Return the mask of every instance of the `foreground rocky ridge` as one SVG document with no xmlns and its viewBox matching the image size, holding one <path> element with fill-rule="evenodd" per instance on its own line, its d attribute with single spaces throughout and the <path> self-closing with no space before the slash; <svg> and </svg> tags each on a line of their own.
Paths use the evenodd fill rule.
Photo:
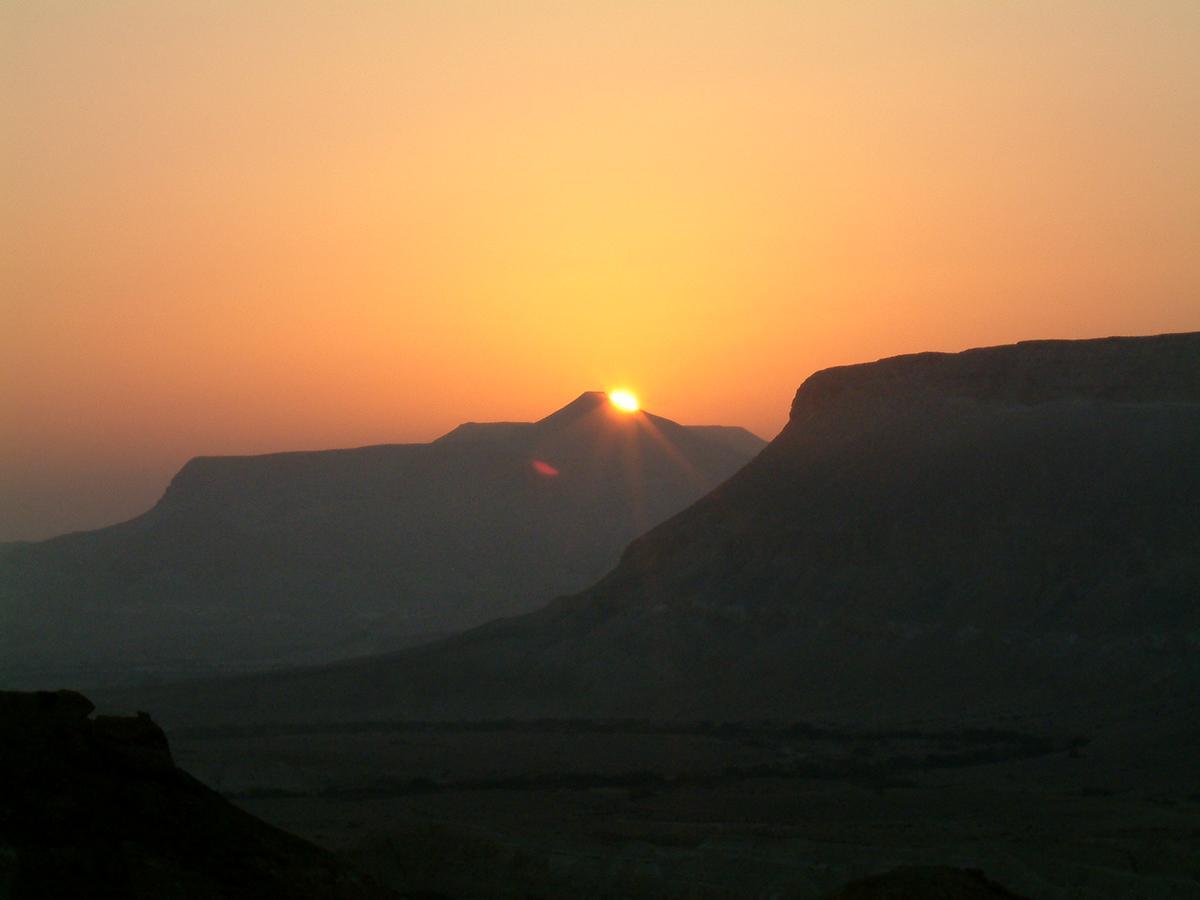
<svg viewBox="0 0 1200 900">
<path fill-rule="evenodd" d="M 90 718 L 93 706 L 84 696 L 70 691 L 0 694 L 0 896 L 13 898 L 126 897 L 384 898 L 396 895 L 366 883 L 323 850 L 268 825 L 239 810 L 175 766 L 163 731 L 147 716 Z"/>
<path fill-rule="evenodd" d="M 1021 900 L 1017 896 L 986 878 L 981 871 L 948 867 L 903 867 L 882 874 L 858 880 L 828 895 L 827 900 Z"/>
</svg>

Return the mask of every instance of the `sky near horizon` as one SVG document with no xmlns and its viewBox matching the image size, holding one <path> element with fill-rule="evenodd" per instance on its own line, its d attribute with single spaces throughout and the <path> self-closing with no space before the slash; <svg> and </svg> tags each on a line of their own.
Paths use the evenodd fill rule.
<svg viewBox="0 0 1200 900">
<path fill-rule="evenodd" d="M 467 420 L 536 420 L 587 390 L 632 387 L 649 410 L 682 422 L 740 424 L 769 439 L 783 426 L 794 390 L 815 369 L 900 354 L 1016 341 L 1200 330 L 1200 2 L 1119 2 L 614 2 L 7 2 L 0 4 L 0 142 L 0 540 L 31 539 L 125 519 L 149 507 L 187 457 L 428 440 Z"/>
</svg>

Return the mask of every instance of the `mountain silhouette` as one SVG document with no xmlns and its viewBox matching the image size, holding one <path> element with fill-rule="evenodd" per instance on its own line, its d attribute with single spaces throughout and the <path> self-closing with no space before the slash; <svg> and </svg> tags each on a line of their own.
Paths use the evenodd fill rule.
<svg viewBox="0 0 1200 900">
<path fill-rule="evenodd" d="M 1038 713 L 1069 719 L 1094 709 L 1192 707 L 1200 680 L 1195 643 L 1200 630 L 1200 333 L 1140 338 L 1031 342 L 954 354 L 925 353 L 817 372 L 799 388 L 785 430 L 743 470 L 681 513 L 632 543 L 615 569 L 591 588 L 523 616 L 495 622 L 436 644 L 337 666 L 195 686 L 180 703 L 169 690 L 138 700 L 178 720 L 449 719 L 521 717 L 653 717 L 700 720 L 966 718 Z"/>
<path fill-rule="evenodd" d="M 431 443 L 241 457 L 200 457 L 186 463 L 150 512 L 120 525 L 31 544 L 9 545 L 0 557 L 0 676 L 14 686 L 62 682 L 96 684 L 112 679 L 325 660 L 395 648 L 422 636 L 443 634 L 544 605 L 550 598 L 580 589 L 610 569 L 631 539 L 688 505 L 741 467 L 765 443 L 741 428 L 687 427 L 645 412 L 621 413 L 600 392 L 589 392 L 536 423 L 467 423 Z"/>
</svg>

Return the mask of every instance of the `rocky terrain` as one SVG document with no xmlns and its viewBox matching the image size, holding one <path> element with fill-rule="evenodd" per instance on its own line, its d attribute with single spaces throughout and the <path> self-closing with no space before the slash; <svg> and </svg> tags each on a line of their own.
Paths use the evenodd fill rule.
<svg viewBox="0 0 1200 900">
<path fill-rule="evenodd" d="M 979 870 L 966 870 L 947 867 L 906 867 L 858 880 L 828 895 L 828 900 L 937 900 L 1017 900 L 1017 896 L 988 879 Z"/>
<path fill-rule="evenodd" d="M 188 767 L 258 816 L 327 848 L 389 886 L 458 896 L 825 897 L 1023 896 L 1053 898 L 1188 898 L 1197 896 L 1200 720 L 1200 334 L 1077 342 L 1037 342 L 950 355 L 924 354 L 816 373 L 798 391 L 788 428 L 754 461 L 703 499 L 634 542 L 611 573 L 581 593 L 424 647 L 290 672 L 105 692 L 106 706 L 154 709 Z M 525 426 L 503 426 L 473 440 L 509 440 Z"/>
<path fill-rule="evenodd" d="M 632 543 L 614 570 L 590 589 L 533 613 L 497 622 L 427 647 L 331 667 L 188 687 L 186 709 L 169 689 L 134 695 L 173 722 L 628 717 L 723 721 L 812 718 L 831 721 L 990 720 L 1013 714 L 1085 720 L 1098 711 L 1193 709 L 1200 674 L 1200 334 L 1069 342 L 1033 342 L 954 354 L 920 354 L 816 373 L 798 390 L 787 427 L 753 462 L 684 512 Z"/>
<path fill-rule="evenodd" d="M 265 824 L 237 808 L 175 766 L 165 736 L 149 717 L 90 717 L 94 706 L 79 693 L 0 693 L 0 898 L 198 898 L 381 898 L 398 896 L 373 885 L 319 848 Z"/>
<path fill-rule="evenodd" d="M 170 735 L 180 763 L 256 815 L 323 846 L 389 886 L 461 897 L 598 896 L 665 898 L 790 897 L 817 900 L 846 884 L 899 868 L 976 869 L 1014 894 L 1046 900 L 1192 900 L 1200 887 L 1200 794 L 1195 763 L 1200 721 L 1147 710 L 1132 718 L 1100 716 L 1066 730 L 1058 720 L 1006 720 L 989 728 L 930 726 L 832 728 L 801 722 L 688 723 L 554 720 L 439 723 L 393 722 L 178 729 Z"/>
<path fill-rule="evenodd" d="M 247 457 L 197 458 L 184 465 L 155 507 L 137 519 L 105 529 L 0 549 L 0 683 L 9 686 L 85 685 L 323 661 L 387 650 L 542 606 L 555 596 L 581 589 L 610 569 L 630 540 L 695 500 L 741 467 L 764 443 L 741 428 L 687 427 L 648 413 L 619 413 L 602 393 L 588 393 L 537 423 L 467 423 L 433 443 Z"/>
<path fill-rule="evenodd" d="M 162 730 L 147 716 L 93 716 L 93 704 L 79 693 L 0 693 L 0 898 L 317 898 L 590 896 L 1014 897 L 978 871 L 924 863 L 929 857 L 979 861 L 977 845 L 989 837 L 958 822 L 970 805 L 952 781 L 922 792 L 914 778 L 1003 762 L 1055 764 L 1065 749 L 1054 741 L 1014 732 L 944 734 L 841 732 L 799 727 L 684 728 L 631 723 L 588 728 L 576 722 L 473 728 L 258 733 L 254 731 L 179 734 L 186 759 L 237 802 L 337 850 L 337 855 L 272 827 L 222 798 L 178 767 Z M 1082 877 L 1090 884 L 1131 884 L 1112 864 L 1124 858 L 1109 847 L 1049 867 L 1008 863 L 1020 844 L 1007 836 L 984 862 L 1040 887 Z M 1174 858 L 1167 847 L 1152 856 L 1139 847 L 1137 861 L 1157 896 L 1185 896 L 1186 882 L 1170 875 Z M 879 843 L 914 803 L 927 809 L 930 821 Z M 878 751 L 907 753 L 903 781 L 883 773 Z M 1121 825 L 1126 835 L 1147 829 L 1144 809 L 1126 801 Z M 801 772 L 779 764 L 802 747 L 816 752 Z M 940 826 L 962 832 L 958 841 L 923 847 Z M 272 785 L 285 758 L 294 768 L 290 789 Z M 1152 824 L 1159 841 L 1174 823 L 1160 813 Z M 993 802 L 997 825 L 1021 814 Z M 868 808 L 876 823 L 855 831 L 854 821 Z M 487 776 L 488 758 L 509 771 Z M 441 784 L 450 770 L 467 779 Z M 910 861 L 879 875 L 889 861 Z M 828 893 L 852 875 L 859 879 Z"/>
</svg>

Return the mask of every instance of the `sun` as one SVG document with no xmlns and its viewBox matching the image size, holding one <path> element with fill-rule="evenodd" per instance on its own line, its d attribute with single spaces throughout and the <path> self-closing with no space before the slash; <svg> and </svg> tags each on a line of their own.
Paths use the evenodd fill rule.
<svg viewBox="0 0 1200 900">
<path fill-rule="evenodd" d="M 638 411 L 639 407 L 639 402 L 636 396 L 631 392 L 627 390 L 615 390 L 609 392 L 608 397 L 611 403 L 620 410 L 624 412 L 630 413 Z"/>
</svg>

